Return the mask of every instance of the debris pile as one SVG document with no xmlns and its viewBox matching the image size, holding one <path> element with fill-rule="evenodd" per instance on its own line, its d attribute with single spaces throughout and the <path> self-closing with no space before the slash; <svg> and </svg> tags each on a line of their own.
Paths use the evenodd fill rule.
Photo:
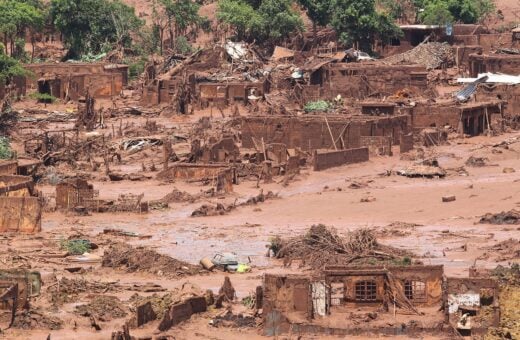
<svg viewBox="0 0 520 340">
<path fill-rule="evenodd" d="M 429 70 L 438 68 L 444 64 L 453 64 L 455 59 L 452 47 L 446 43 L 431 42 L 429 43 L 422 43 L 410 50 L 406 52 L 385 58 L 384 62 L 388 64 L 417 64 L 425 66 Z"/>
<path fill-rule="evenodd" d="M 492 246 L 486 248 L 486 252 L 478 259 L 491 259 L 496 262 L 507 261 L 513 260 L 520 259 L 520 240 L 511 238 L 510 239 L 500 242 Z"/>
<path fill-rule="evenodd" d="M 48 297 L 49 301 L 53 305 L 57 306 L 66 303 L 76 301 L 79 294 L 84 293 L 104 293 L 117 290 L 117 286 L 113 283 L 108 283 L 88 281 L 82 278 L 78 279 L 71 279 L 64 277 L 59 280 L 57 280 L 49 285 L 47 292 L 51 294 Z"/>
<path fill-rule="evenodd" d="M 14 328 L 26 330 L 35 329 L 41 329 L 56 330 L 61 329 L 63 325 L 63 321 L 56 317 L 54 317 L 35 309 L 28 310 L 24 310 L 17 314 L 14 322 L 12 326 Z"/>
<path fill-rule="evenodd" d="M 201 268 L 165 255 L 160 254 L 153 250 L 141 247 L 135 248 L 125 243 L 115 243 L 105 250 L 102 261 L 102 267 L 120 268 L 128 272 L 137 272 L 142 271 L 170 277 L 179 277 L 198 274 L 204 271 Z"/>
<path fill-rule="evenodd" d="M 516 224 L 520 224 L 520 212 L 514 209 L 507 212 L 502 212 L 494 214 L 488 213 L 481 217 L 479 223 L 484 224 L 493 224 L 497 225 L 510 224 L 512 225 Z"/>
<path fill-rule="evenodd" d="M 404 261 L 403 257 L 412 255 L 404 251 L 388 246 L 383 245 L 378 242 L 372 230 L 368 229 L 359 229 L 349 233 L 347 238 L 340 237 L 335 230 L 322 224 L 314 225 L 303 235 L 288 239 L 277 239 L 276 245 L 271 247 L 277 258 L 283 258 L 289 263 L 293 260 L 301 260 L 304 265 L 308 265 L 314 269 L 318 269 L 328 265 L 338 265 L 367 264 L 376 262 L 395 261 Z"/>
<path fill-rule="evenodd" d="M 82 316 L 88 317 L 92 317 L 96 320 L 105 321 L 110 321 L 110 320 L 124 317 L 128 314 L 125 307 L 117 297 L 104 295 L 97 295 L 91 302 L 87 304 L 77 306 L 75 312 Z"/>
<path fill-rule="evenodd" d="M 487 165 L 488 165 L 489 160 L 487 158 L 483 157 L 477 157 L 471 156 L 465 161 L 466 166 L 475 167 L 483 167 Z"/>
</svg>

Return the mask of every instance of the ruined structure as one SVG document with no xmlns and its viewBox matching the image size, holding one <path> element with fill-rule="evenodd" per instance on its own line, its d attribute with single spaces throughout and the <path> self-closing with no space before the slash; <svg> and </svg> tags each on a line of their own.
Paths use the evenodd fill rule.
<svg viewBox="0 0 520 340">
<path fill-rule="evenodd" d="M 34 233 L 41 231 L 41 222 L 42 204 L 40 195 L 34 188 L 34 184 L 31 177 L 12 175 L 2 175 L 0 178 L 0 210 L 3 214 L 0 214 L 0 233 L 7 232 Z"/>
<path fill-rule="evenodd" d="M 413 266 L 379 267 L 327 267 L 320 273 L 315 276 L 265 274 L 263 284 L 264 335 L 273 336 L 291 331 L 298 334 L 311 332 L 341 335 L 368 334 L 372 333 L 394 335 L 427 332 L 431 334 L 444 331 L 438 325 L 443 322 L 443 314 L 438 311 L 443 302 L 443 266 Z M 414 314 L 415 325 L 413 329 L 402 328 L 400 318 L 406 319 L 401 310 L 405 310 L 404 314 Z M 355 322 L 356 318 L 362 319 L 368 316 L 368 321 L 364 323 Z M 389 325 L 389 319 L 395 321 Z"/>
<path fill-rule="evenodd" d="M 438 104 L 419 104 L 413 108 L 410 118 L 412 127 L 415 132 L 430 127 L 441 127 L 448 126 L 455 129 L 460 133 L 472 136 L 483 134 L 486 131 L 490 131 L 495 124 L 495 116 L 501 117 L 502 113 L 502 102 L 497 100 L 486 102 L 471 102 L 459 105 L 450 103 Z"/>
<path fill-rule="evenodd" d="M 481 73 L 502 73 L 506 74 L 517 75 L 520 67 L 520 55 L 496 54 L 470 54 L 468 58 L 469 66 L 469 72 L 471 77 L 477 77 Z"/>
<path fill-rule="evenodd" d="M 387 335 L 448 334 L 453 330 L 448 323 L 464 335 L 481 334 L 484 329 L 498 324 L 499 316 L 496 312 L 497 296 L 497 284 L 495 280 L 476 278 L 444 278 L 443 266 L 412 265 L 414 266 L 391 266 L 387 267 L 369 266 L 360 267 L 344 266 L 327 267 L 318 274 L 309 276 L 295 275 L 265 274 L 263 282 L 263 301 L 264 335 L 275 336 L 289 332 L 293 334 L 320 333 L 336 335 L 387 334 Z M 479 312 L 483 306 L 492 306 L 492 313 L 485 316 Z M 411 314 L 413 317 L 413 327 L 402 327 Z M 478 323 L 472 323 L 471 318 L 478 315 Z"/>
<path fill-rule="evenodd" d="M 358 63 L 329 63 L 319 67 L 311 72 L 309 85 L 319 85 L 324 96 L 331 99 L 339 95 L 346 97 L 362 99 L 367 97 L 392 95 L 401 90 L 406 89 L 413 92 L 423 93 L 428 89 L 427 72 L 424 66 L 410 65 L 386 65 L 381 63 L 371 62 L 362 62 Z"/>
<path fill-rule="evenodd" d="M 33 89 L 42 94 L 48 94 L 61 99 L 76 101 L 85 94 L 86 89 L 89 89 L 91 95 L 95 98 L 109 98 L 120 94 L 123 88 L 128 82 L 128 65 L 97 63 L 59 63 L 57 64 L 33 64 L 25 65 L 25 68 L 32 74 L 27 77 L 27 88 Z"/>
<path fill-rule="evenodd" d="M 94 187 L 85 180 L 78 178 L 67 180 L 56 185 L 56 209 L 69 209 L 86 204 L 87 200 L 91 200 L 99 196 L 99 191 L 94 190 Z"/>
<path fill-rule="evenodd" d="M 343 149 L 358 148 L 362 146 L 361 137 L 375 137 L 382 136 L 389 137 L 394 145 L 399 145 L 401 133 L 407 133 L 407 116 L 401 115 L 378 117 L 355 115 L 308 115 L 299 117 L 274 116 L 266 116 L 246 117 L 242 118 L 242 146 L 246 148 L 257 148 L 264 143 L 282 143 L 288 148 L 298 148 L 303 150 L 312 151 L 318 149 Z"/>
</svg>

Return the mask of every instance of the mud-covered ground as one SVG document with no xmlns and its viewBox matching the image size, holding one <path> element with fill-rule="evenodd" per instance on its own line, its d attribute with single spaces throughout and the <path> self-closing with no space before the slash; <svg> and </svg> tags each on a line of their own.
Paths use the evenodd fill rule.
<svg viewBox="0 0 520 340">
<path fill-rule="evenodd" d="M 165 182 L 155 179 L 153 172 L 147 173 L 153 178 L 137 181 L 109 182 L 98 173 L 91 182 L 103 198 L 115 198 L 122 193 L 144 194 L 144 199 L 150 201 L 161 199 L 175 189 L 189 193 L 197 199 L 169 203 L 169 208 L 153 210 L 146 214 L 128 213 L 94 213 L 86 217 L 58 211 L 44 213 L 41 233 L 29 236 L 9 235 L 0 237 L 2 267 L 28 266 L 41 272 L 44 283 L 42 294 L 31 301 L 31 311 L 38 314 L 21 316 L 16 326 L 1 333 L 0 337 L 12 339 L 39 339 L 51 334 L 51 339 L 108 339 L 113 330 L 119 330 L 132 312 L 133 295 L 147 296 L 166 292 L 143 292 L 142 285 L 157 284 L 164 290 L 180 292 L 187 281 L 194 290 L 203 292 L 208 289 L 217 293 L 226 275 L 221 272 L 208 273 L 200 269 L 199 260 L 221 252 L 236 252 L 242 262 L 249 263 L 253 269 L 250 273 L 229 275 L 239 300 L 248 296 L 261 282 L 262 274 L 268 272 L 303 272 L 295 263 L 289 269 L 279 260 L 266 257 L 267 247 L 273 236 L 289 237 L 304 233 L 311 225 L 319 223 L 335 227 L 340 235 L 359 228 L 373 228 L 379 242 L 413 252 L 416 259 L 426 264 L 443 264 L 447 276 L 467 277 L 469 266 L 491 268 L 519 261 L 518 254 L 519 225 L 494 225 L 478 223 L 484 214 L 520 209 L 520 133 L 512 132 L 490 137 L 485 136 L 450 139 L 449 144 L 423 150 L 428 157 L 435 157 L 448 174 L 445 178 L 409 178 L 396 175 L 395 171 L 413 164 L 415 152 L 410 155 L 400 155 L 397 147 L 393 157 L 371 157 L 369 162 L 315 172 L 307 166 L 285 186 L 281 177 L 268 184 L 247 179 L 234 187 L 234 193 L 210 197 L 199 194 L 209 188 L 201 183 Z M 225 339 L 262 338 L 260 327 L 215 327 L 209 323 L 221 310 L 211 309 L 206 313 L 195 315 L 187 322 L 164 333 L 179 339 Z M 143 246 L 183 262 L 158 266 L 147 260 L 143 266 L 102 266 L 102 255 L 120 242 L 135 246 Z M 70 237 L 87 239 L 99 246 L 91 252 L 98 259 L 88 263 L 73 262 L 73 257 L 48 256 L 61 253 L 60 243 Z M 203 204 L 230 204 L 243 202 L 261 192 L 274 192 L 278 197 L 256 204 L 241 206 L 224 215 L 191 218 L 192 212 Z M 111 170 L 141 172 L 143 162 L 146 168 L 154 160 L 160 163 L 162 148 L 150 148 L 134 156 L 122 165 Z M 207 112 L 187 118 L 146 117 L 166 127 L 177 127 L 179 133 L 184 133 L 183 126 L 195 121 Z M 158 320 L 130 332 L 134 336 L 151 336 L 156 331 Z M 488 158 L 484 167 L 472 167 L 465 164 L 470 156 Z M 121 236 L 102 233 L 106 229 L 117 229 L 136 233 L 139 237 Z M 54 194 L 55 186 L 46 184 L 37 186 L 47 197 Z M 80 282 L 68 291 L 62 283 L 63 278 Z M 101 330 L 94 330 L 88 315 L 95 315 Z M 127 117 L 127 121 L 143 124 L 144 118 Z M 456 201 L 443 203 L 442 196 L 456 196 Z M 81 267 L 79 271 L 71 273 L 64 268 Z M 186 146 L 174 145 L 181 152 Z M 507 140 L 507 147 L 497 146 Z M 242 308 L 239 301 L 234 308 Z"/>
</svg>

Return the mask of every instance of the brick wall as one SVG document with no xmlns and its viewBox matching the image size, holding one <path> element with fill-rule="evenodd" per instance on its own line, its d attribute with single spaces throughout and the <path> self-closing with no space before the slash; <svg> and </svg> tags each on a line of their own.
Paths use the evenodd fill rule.
<svg viewBox="0 0 520 340">
<path fill-rule="evenodd" d="M 327 122 L 324 116 L 290 117 L 279 116 L 275 117 L 242 117 L 242 146 L 246 148 L 260 148 L 263 138 L 264 144 L 277 143 L 285 144 L 288 148 L 297 148 L 310 151 L 318 149 L 334 149 L 334 142 L 337 148 L 345 149 L 360 148 L 360 136 L 388 136 L 393 138 L 393 144 L 399 144 L 399 136 L 401 132 L 407 130 L 407 117 L 403 116 L 379 117 L 363 119 L 353 117 L 329 116 Z M 331 133 L 334 139 L 333 144 Z"/>
<path fill-rule="evenodd" d="M 359 98 L 363 98 L 376 93 L 382 95 L 392 95 L 405 88 L 418 91 L 423 91 L 427 89 L 428 85 L 426 69 L 422 66 L 400 65 L 367 64 L 363 63 L 341 63 L 326 65 L 324 71 L 324 80 L 322 85 L 328 95 L 327 97 L 332 98 L 339 94 L 345 97 Z"/>
<path fill-rule="evenodd" d="M 314 156 L 314 170 L 319 171 L 338 166 L 357 163 L 364 162 L 369 160 L 369 150 L 366 146 L 361 148 L 349 149 L 345 150 L 331 151 L 315 151 Z"/>
<path fill-rule="evenodd" d="M 413 134 L 411 133 L 407 134 L 401 134 L 400 139 L 400 153 L 405 153 L 409 151 L 413 150 L 414 146 L 414 141 Z"/>
<path fill-rule="evenodd" d="M 392 138 L 387 136 L 361 136 L 360 141 L 361 147 L 368 147 L 370 155 L 385 155 L 392 156 Z"/>
</svg>

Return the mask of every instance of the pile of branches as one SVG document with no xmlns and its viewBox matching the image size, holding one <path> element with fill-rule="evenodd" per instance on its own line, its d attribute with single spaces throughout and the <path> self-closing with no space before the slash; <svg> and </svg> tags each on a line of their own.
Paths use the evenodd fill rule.
<svg viewBox="0 0 520 340">
<path fill-rule="evenodd" d="M 429 70 L 435 69 L 441 67 L 443 64 L 450 65 L 454 63 L 454 55 L 453 50 L 448 43 L 431 42 L 429 43 L 422 43 L 410 50 L 406 52 L 388 57 L 383 60 L 384 63 L 391 64 L 417 64 L 425 66 Z"/>
<path fill-rule="evenodd" d="M 382 245 L 378 243 L 373 230 L 366 228 L 359 229 L 353 232 L 349 232 L 346 238 L 339 236 L 334 228 L 320 224 L 311 226 L 311 227 L 305 235 L 287 239 L 276 238 L 272 240 L 271 249 L 277 258 L 284 258 L 288 264 L 293 260 L 301 260 L 305 266 L 307 265 L 314 269 L 319 269 L 325 266 L 341 265 L 370 264 L 378 264 L 390 262 L 397 263 L 406 263 L 406 257 L 411 256 L 409 253 L 389 246 Z"/>
</svg>

